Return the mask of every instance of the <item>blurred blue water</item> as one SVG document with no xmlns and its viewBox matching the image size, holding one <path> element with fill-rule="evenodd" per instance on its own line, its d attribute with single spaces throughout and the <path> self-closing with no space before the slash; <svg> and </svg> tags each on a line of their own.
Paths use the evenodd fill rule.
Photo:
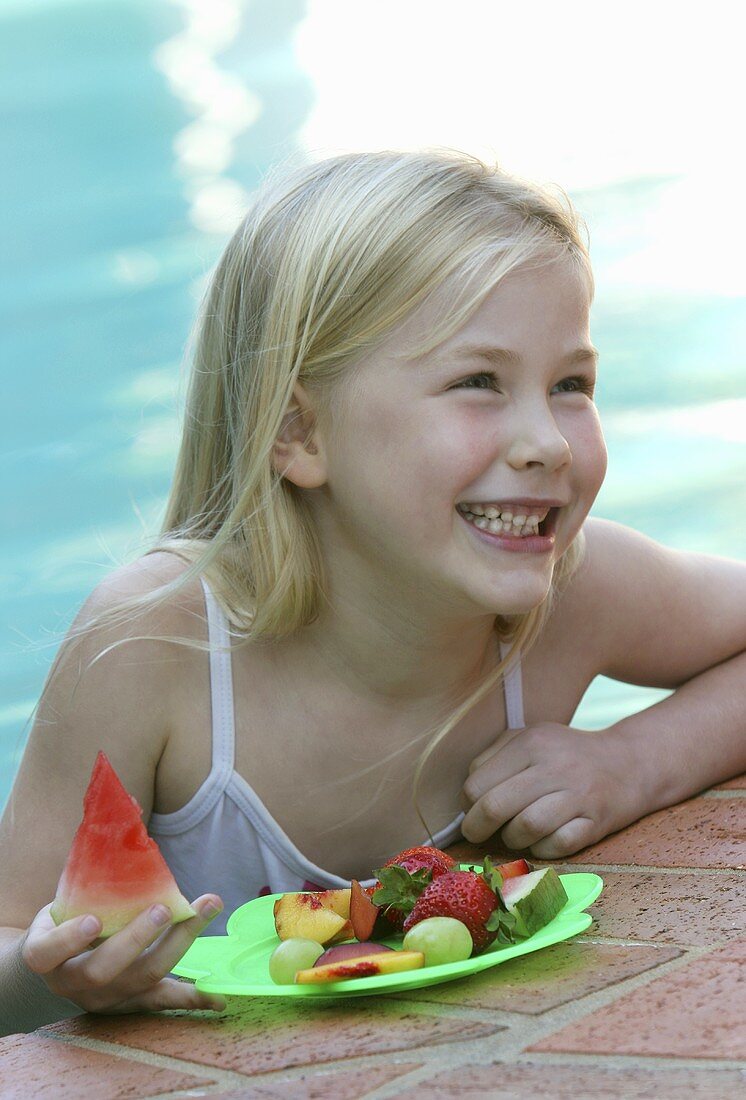
<svg viewBox="0 0 746 1100">
<path fill-rule="evenodd" d="M 0 332 L 5 418 L 2 435 L 3 537 L 0 546 L 1 653 L 0 689 L 0 807 L 4 802 L 20 758 L 25 726 L 57 647 L 54 632 L 64 629 L 90 590 L 119 561 L 135 557 L 140 539 L 158 525 L 175 457 L 180 363 L 201 280 L 221 250 L 227 234 L 192 219 L 193 191 L 174 151 L 174 141 L 194 115 L 153 62 L 154 51 L 184 28 L 184 9 L 158 0 L 0 1 L 0 205 L 4 246 L 0 260 Z M 639 179 L 572 195 L 589 223 L 598 286 L 592 337 L 603 353 L 598 400 L 610 454 L 609 476 L 592 512 L 633 525 L 668 545 L 745 558 L 746 536 L 740 516 L 746 461 L 736 422 L 742 415 L 746 310 L 743 299 L 611 291 L 604 288 L 603 268 L 644 243 L 645 217 L 666 179 Z M 312 100 L 313 88 L 294 64 L 290 36 L 305 10 L 302 0 L 267 0 L 244 7 L 240 29 L 215 57 L 220 70 L 242 81 L 262 106 L 254 123 L 235 136 L 225 176 L 249 192 L 271 162 L 288 153 Z M 581 704 L 574 724 L 596 729 L 667 694 L 598 679 Z"/>
</svg>

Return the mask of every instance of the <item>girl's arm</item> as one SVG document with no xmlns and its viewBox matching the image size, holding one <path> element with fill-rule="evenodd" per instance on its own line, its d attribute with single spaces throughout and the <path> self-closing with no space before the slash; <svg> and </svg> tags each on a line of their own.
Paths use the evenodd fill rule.
<svg viewBox="0 0 746 1100">
<path fill-rule="evenodd" d="M 572 853 L 652 811 L 667 806 L 746 769 L 746 564 L 730 559 L 673 550 L 615 522 L 596 520 L 587 521 L 588 556 L 566 593 L 573 621 L 592 647 L 595 673 L 641 685 L 674 689 L 672 696 L 601 731 L 587 731 L 554 723 L 542 723 L 517 731 L 506 731 L 474 761 L 463 791 L 470 809 L 461 828 L 469 841 L 483 841 L 502 825 L 503 842 L 514 849 L 529 848 L 538 858 L 557 858 Z"/>
<path fill-rule="evenodd" d="M 80 917 L 55 927 L 48 912 L 71 842 L 82 816 L 83 797 L 97 751 L 104 749 L 128 791 L 136 797 L 148 819 L 153 803 L 156 767 L 168 738 L 171 694 L 180 647 L 157 641 L 131 641 L 110 651 L 87 671 L 88 662 L 108 645 L 122 637 L 143 634 L 188 636 L 195 629 L 193 609 L 164 607 L 124 627 L 97 627 L 75 646 L 65 639 L 41 700 L 16 781 L 0 825 L 0 1034 L 21 1027 L 32 1028 L 78 1011 L 131 1011 L 140 1008 L 215 1006 L 184 983 L 162 980 L 207 922 L 206 904 L 215 897 L 209 894 L 195 903 L 200 915 L 178 925 L 154 925 L 147 911 L 95 949 L 87 950 L 96 939 L 100 924 L 87 934 Z M 169 578 L 153 575 L 152 557 L 116 571 L 95 590 L 76 619 L 77 625 L 122 596 L 143 592 Z M 143 950 L 157 941 L 157 945 L 145 956 Z"/>
</svg>

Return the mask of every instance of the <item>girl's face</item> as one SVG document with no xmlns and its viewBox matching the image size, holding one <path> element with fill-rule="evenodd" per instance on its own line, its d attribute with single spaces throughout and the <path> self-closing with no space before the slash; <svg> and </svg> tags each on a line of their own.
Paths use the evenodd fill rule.
<svg viewBox="0 0 746 1100">
<path fill-rule="evenodd" d="M 604 480 L 607 456 L 597 411 L 592 399 L 596 368 L 589 336 L 589 293 L 582 277 L 564 261 L 536 271 L 518 270 L 507 276 L 456 334 L 420 360 L 407 357 L 438 318 L 434 302 L 420 308 L 375 352 L 364 359 L 343 399 L 343 428 L 325 438 L 327 474 L 319 520 L 333 579 L 335 562 L 357 584 L 370 581 L 370 592 L 408 602 L 421 612 L 519 614 L 537 606 L 549 592 L 553 565 L 578 533 Z M 462 515 L 466 503 L 485 509 L 524 498 L 561 502 L 548 518 L 555 535 L 539 552 L 507 549 L 502 537 L 492 537 Z M 466 350 L 470 347 L 506 349 L 511 355 L 488 358 Z M 547 508 L 516 506 L 502 509 L 515 515 L 543 515 Z"/>
</svg>

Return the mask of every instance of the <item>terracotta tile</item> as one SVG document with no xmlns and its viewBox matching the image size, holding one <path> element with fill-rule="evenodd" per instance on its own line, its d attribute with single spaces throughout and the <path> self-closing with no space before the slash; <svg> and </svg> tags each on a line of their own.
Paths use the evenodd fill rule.
<svg viewBox="0 0 746 1100">
<path fill-rule="evenodd" d="M 700 957 L 634 991 L 624 995 L 605 1008 L 562 1029 L 527 1049 L 538 1051 L 626 1054 L 696 1058 L 746 1059 L 746 939 Z"/>
<path fill-rule="evenodd" d="M 655 866 L 742 869 L 746 867 L 746 798 L 697 798 L 654 813 L 569 858 L 566 863 L 623 864 Z"/>
<path fill-rule="evenodd" d="M 401 1076 L 421 1068 L 419 1063 L 400 1063 L 402 1064 L 372 1066 L 354 1071 L 343 1071 L 299 1076 L 289 1080 L 263 1084 L 252 1083 L 248 1088 L 219 1093 L 220 1100 L 245 1100 L 249 1097 L 301 1100 L 361 1100 L 377 1089 Z"/>
<path fill-rule="evenodd" d="M 23 1096 L 37 1100 L 99 1100 L 122 1100 L 203 1087 L 215 1083 L 211 1079 L 152 1066 L 90 1050 L 34 1033 L 9 1036 L 0 1040 L 0 1100 L 17 1100 Z"/>
<path fill-rule="evenodd" d="M 459 1005 L 469 1008 L 497 1009 L 528 1014 L 537 1014 L 604 988 L 656 966 L 682 954 L 674 948 L 638 946 L 618 946 L 577 942 L 558 944 L 528 955 L 517 958 L 467 979 L 397 995 L 397 1000 L 407 999 Z"/>
<path fill-rule="evenodd" d="M 528 1062 L 519 1064 L 466 1065 L 439 1073 L 418 1084 L 407 1085 L 401 1092 L 389 1095 L 391 1100 L 459 1100 L 463 1097 L 488 1098 L 492 1100 L 517 1100 L 521 1098 L 544 1098 L 548 1100 L 646 1100 L 716 1100 L 743 1095 L 746 1084 L 746 1070 L 706 1069 L 669 1067 L 653 1068 L 535 1063 Z"/>
<path fill-rule="evenodd" d="M 722 872 L 715 874 L 644 872 L 633 870 L 627 872 L 603 871 L 604 889 L 592 908 L 596 930 L 585 934 L 631 939 L 650 940 L 658 944 L 673 943 L 703 947 L 714 945 L 746 935 L 746 882 L 743 875 L 736 872 Z"/>
<path fill-rule="evenodd" d="M 202 1064 L 253 1074 L 279 1070 L 295 1066 L 320 1064 L 350 1057 L 419 1049 L 436 1044 L 453 1043 L 498 1033 L 504 1028 L 490 1021 L 455 1020 L 426 1014 L 388 999 L 366 997 L 312 1004 L 266 998 L 230 998 L 225 1014 L 174 1013 L 113 1018 L 86 1016 L 54 1024 L 47 1031 L 86 1036 Z"/>
</svg>

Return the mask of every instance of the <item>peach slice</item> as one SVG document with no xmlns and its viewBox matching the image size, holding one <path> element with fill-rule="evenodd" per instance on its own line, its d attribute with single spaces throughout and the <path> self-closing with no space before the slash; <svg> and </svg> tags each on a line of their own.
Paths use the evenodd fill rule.
<svg viewBox="0 0 746 1100">
<path fill-rule="evenodd" d="M 289 893 L 276 900 L 273 907 L 275 928 L 280 941 L 296 937 L 313 940 L 323 945 L 327 944 L 344 932 L 350 923 L 348 919 L 324 906 L 311 894 L 293 894 Z"/>
<path fill-rule="evenodd" d="M 331 910 L 346 919 L 350 919 L 351 892 L 351 888 L 345 888 L 343 889 L 330 889 L 316 892 L 311 895 L 319 901 L 323 907 Z"/>
<path fill-rule="evenodd" d="M 318 966 L 296 972 L 295 979 L 296 984 L 311 984 L 333 982 L 405 971 L 420 968 L 424 965 L 424 954 L 420 952 L 397 950 L 361 956 L 345 961 Z"/>
<path fill-rule="evenodd" d="M 354 939 L 354 929 L 351 920 L 347 919 L 337 933 L 327 943 L 334 944 L 349 940 Z"/>
</svg>

